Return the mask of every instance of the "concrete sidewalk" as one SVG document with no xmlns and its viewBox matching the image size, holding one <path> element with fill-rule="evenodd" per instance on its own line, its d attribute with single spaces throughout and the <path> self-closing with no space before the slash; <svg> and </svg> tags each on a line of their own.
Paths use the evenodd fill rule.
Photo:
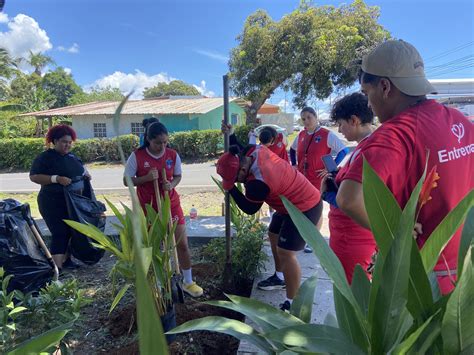
<svg viewBox="0 0 474 355">
<path fill-rule="evenodd" d="M 329 312 L 335 315 L 335 311 L 333 299 L 333 291 L 332 282 L 322 268 L 318 260 L 314 254 L 307 254 L 301 251 L 297 256 L 302 269 L 302 282 L 317 273 L 317 278 L 316 291 L 313 303 L 312 316 L 312 323 L 322 323 Z M 265 266 L 267 271 L 254 281 L 251 298 L 257 300 L 264 302 L 278 308 L 280 303 L 285 301 L 286 295 L 284 290 L 272 291 L 265 291 L 257 289 L 257 283 L 262 280 L 273 274 L 274 270 L 273 258 L 271 256 L 271 250 L 269 245 L 265 245 L 265 250 L 269 258 Z M 237 354 L 264 354 L 261 350 L 247 341 L 243 340 L 240 344 Z M 256 326 L 247 317 L 246 323 L 254 327 Z"/>
</svg>

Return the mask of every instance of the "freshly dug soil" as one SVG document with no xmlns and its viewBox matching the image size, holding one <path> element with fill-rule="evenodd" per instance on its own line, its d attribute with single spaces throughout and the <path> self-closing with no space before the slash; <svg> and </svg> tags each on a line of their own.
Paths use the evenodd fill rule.
<svg viewBox="0 0 474 355">
<path fill-rule="evenodd" d="M 74 272 L 74 276 L 83 284 L 88 285 L 93 284 L 91 292 L 94 298 L 93 302 L 84 309 L 78 331 L 74 332 L 69 342 L 73 351 L 77 353 L 97 354 L 104 353 L 119 355 L 139 354 L 137 336 L 136 316 L 134 298 L 130 295 L 122 300 L 121 304 L 109 315 L 108 308 L 112 300 L 110 287 L 103 289 L 104 285 L 110 285 L 110 279 L 105 269 L 111 270 L 106 264 L 113 261 L 114 257 L 109 257 L 105 264 L 101 262 L 95 267 L 85 267 Z M 221 287 L 221 275 L 217 273 L 215 265 L 210 263 L 198 263 L 193 265 L 193 276 L 197 283 L 204 288 L 204 295 L 197 299 L 185 296 L 185 304 L 176 304 L 176 319 L 178 325 L 190 320 L 210 316 L 221 316 L 243 321 L 244 317 L 238 313 L 223 308 L 207 305 L 202 302 L 210 300 L 225 300 L 226 298 Z M 239 341 L 233 337 L 223 334 L 205 331 L 197 331 L 184 334 L 179 334 L 176 339 L 169 347 L 171 354 L 235 354 L 239 345 Z M 234 290 L 234 294 L 248 297 L 253 283 L 249 282 L 238 290 Z M 91 273 L 92 268 L 96 269 Z M 94 286 L 98 287 L 94 291 Z"/>
</svg>

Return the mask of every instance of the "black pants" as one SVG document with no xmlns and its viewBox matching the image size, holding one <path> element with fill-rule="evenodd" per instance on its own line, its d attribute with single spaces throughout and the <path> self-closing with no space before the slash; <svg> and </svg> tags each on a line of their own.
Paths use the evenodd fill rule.
<svg viewBox="0 0 474 355">
<path fill-rule="evenodd" d="M 63 222 L 63 219 L 69 219 L 65 198 L 63 193 L 49 192 L 40 191 L 37 198 L 39 210 L 47 226 L 51 233 L 51 243 L 50 248 L 51 254 L 66 254 L 71 236 L 71 228 Z"/>
</svg>

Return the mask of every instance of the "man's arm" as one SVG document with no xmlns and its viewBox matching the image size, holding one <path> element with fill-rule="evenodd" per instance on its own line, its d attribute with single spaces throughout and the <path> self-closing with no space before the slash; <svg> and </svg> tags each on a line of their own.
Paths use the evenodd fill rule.
<svg viewBox="0 0 474 355">
<path fill-rule="evenodd" d="M 342 182 L 340 186 L 336 197 L 336 201 L 339 208 L 352 219 L 357 223 L 366 229 L 370 230 L 370 224 L 367 213 L 365 207 L 362 186 L 362 184 L 353 180 L 347 179 Z"/>
</svg>

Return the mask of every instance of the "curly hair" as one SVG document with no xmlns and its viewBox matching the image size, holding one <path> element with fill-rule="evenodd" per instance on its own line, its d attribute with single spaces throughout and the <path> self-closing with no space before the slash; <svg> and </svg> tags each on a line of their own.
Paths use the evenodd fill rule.
<svg viewBox="0 0 474 355">
<path fill-rule="evenodd" d="M 368 105 L 368 100 L 366 96 L 361 93 L 357 92 L 345 96 L 340 99 L 333 105 L 330 116 L 331 120 L 334 121 L 340 120 L 340 119 L 348 121 L 351 117 L 353 115 L 357 116 L 363 124 L 372 123 L 374 116 L 372 111 Z"/>
<path fill-rule="evenodd" d="M 49 129 L 46 135 L 46 143 L 54 143 L 54 141 L 59 139 L 67 135 L 71 136 L 73 142 L 74 141 L 75 141 L 77 137 L 76 133 L 72 127 L 68 125 L 64 124 L 60 124 L 52 127 Z"/>
</svg>

